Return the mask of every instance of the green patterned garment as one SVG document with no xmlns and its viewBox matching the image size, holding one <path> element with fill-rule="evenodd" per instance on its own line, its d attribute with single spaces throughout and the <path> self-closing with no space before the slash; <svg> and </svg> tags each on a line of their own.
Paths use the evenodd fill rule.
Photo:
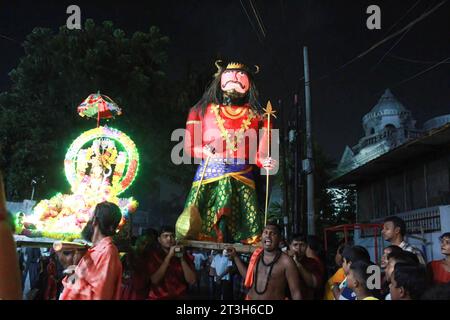
<svg viewBox="0 0 450 320">
<path fill-rule="evenodd" d="M 258 210 L 256 190 L 255 189 L 253 179 L 245 178 L 242 171 L 224 175 L 211 179 L 204 180 L 200 189 L 196 205 L 198 207 L 202 220 L 202 230 L 198 240 L 219 242 L 253 244 L 258 241 L 262 231 L 263 217 Z M 193 184 L 184 207 L 192 206 L 198 186 L 198 181 Z"/>
</svg>

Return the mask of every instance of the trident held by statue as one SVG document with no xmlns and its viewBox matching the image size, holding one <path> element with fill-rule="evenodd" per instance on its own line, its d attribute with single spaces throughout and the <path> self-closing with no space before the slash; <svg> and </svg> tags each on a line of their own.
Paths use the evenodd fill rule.
<svg viewBox="0 0 450 320">
<path fill-rule="evenodd" d="M 265 111 L 264 116 L 267 116 L 267 128 L 268 132 L 267 147 L 267 158 L 270 158 L 270 151 L 271 129 L 271 117 L 272 117 L 276 118 L 275 113 L 277 112 L 273 110 L 273 109 L 270 101 L 269 100 L 265 109 L 262 109 Z M 269 184 L 269 174 L 270 168 L 266 167 L 267 172 L 266 175 L 266 189 L 265 210 L 265 221 L 264 225 L 268 224 L 267 223 L 268 210 Z"/>
</svg>

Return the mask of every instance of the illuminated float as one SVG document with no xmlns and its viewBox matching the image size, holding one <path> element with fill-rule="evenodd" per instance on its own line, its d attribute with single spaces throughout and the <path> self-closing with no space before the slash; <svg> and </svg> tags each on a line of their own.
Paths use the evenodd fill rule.
<svg viewBox="0 0 450 320">
<path fill-rule="evenodd" d="M 64 164 L 66 178 L 71 186 L 71 194 L 58 193 L 50 199 L 41 201 L 34 207 L 32 216 L 18 216 L 17 221 L 17 233 L 32 237 L 40 237 L 67 240 L 72 240 L 80 237 L 82 230 L 92 215 L 96 205 L 100 202 L 107 201 L 115 203 L 119 206 L 122 212 L 122 218 L 119 228 L 124 225 L 129 215 L 137 209 L 137 201 L 132 198 L 119 198 L 120 194 L 124 192 L 133 182 L 138 172 L 139 156 L 135 143 L 124 133 L 116 129 L 106 126 L 100 126 L 100 119 L 111 118 L 121 114 L 121 109 L 108 97 L 97 93 L 89 96 L 78 108 L 79 115 L 97 119 L 97 127 L 83 133 L 73 141 L 66 154 Z"/>
</svg>

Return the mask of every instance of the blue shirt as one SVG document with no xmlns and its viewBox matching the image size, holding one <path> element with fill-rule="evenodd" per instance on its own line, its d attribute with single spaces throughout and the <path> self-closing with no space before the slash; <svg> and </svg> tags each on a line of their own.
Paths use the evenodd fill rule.
<svg viewBox="0 0 450 320">
<path fill-rule="evenodd" d="M 217 254 L 213 259 L 212 263 L 211 264 L 211 268 L 214 268 L 216 272 L 216 279 L 224 273 L 226 269 L 230 266 L 232 266 L 232 261 L 228 259 L 229 258 L 224 256 L 221 254 Z M 223 275 L 222 280 L 230 280 L 230 275 L 228 274 L 224 276 Z"/>
</svg>

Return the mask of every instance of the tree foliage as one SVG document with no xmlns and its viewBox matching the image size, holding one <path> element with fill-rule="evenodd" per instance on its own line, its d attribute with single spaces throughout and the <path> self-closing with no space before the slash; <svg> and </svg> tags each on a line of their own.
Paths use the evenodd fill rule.
<svg viewBox="0 0 450 320">
<path fill-rule="evenodd" d="M 355 190 L 349 189 L 330 189 L 329 185 L 329 181 L 332 177 L 333 171 L 335 169 L 336 165 L 324 152 L 317 144 L 314 145 L 315 163 L 315 209 L 318 214 L 316 217 L 318 234 L 322 234 L 324 228 L 337 225 L 351 223 L 355 222 L 356 206 L 356 194 Z"/>
<path fill-rule="evenodd" d="M 10 74 L 12 85 L 10 90 L 0 94 L 0 168 L 4 171 L 9 199 L 29 198 L 31 178 L 38 177 L 41 183 L 37 190 L 37 198 L 47 197 L 56 191 L 68 191 L 68 184 L 64 178 L 63 159 L 69 145 L 82 131 L 95 126 L 95 120 L 84 120 L 77 115 L 76 108 L 89 94 L 99 91 L 113 98 L 123 108 L 124 114 L 108 124 L 125 132 L 134 140 L 140 151 L 141 161 L 139 178 L 130 193 L 148 193 L 155 178 L 162 175 L 170 175 L 170 135 L 176 124 L 186 117 L 187 105 L 181 112 L 174 98 L 173 89 L 164 71 L 167 61 L 167 46 L 170 40 L 152 25 L 147 32 L 136 32 L 130 36 L 107 20 L 100 25 L 96 25 L 93 20 L 87 20 L 82 30 L 69 30 L 62 26 L 57 33 L 47 28 L 36 28 L 27 37 L 23 45 L 25 53 L 18 65 Z"/>
</svg>

